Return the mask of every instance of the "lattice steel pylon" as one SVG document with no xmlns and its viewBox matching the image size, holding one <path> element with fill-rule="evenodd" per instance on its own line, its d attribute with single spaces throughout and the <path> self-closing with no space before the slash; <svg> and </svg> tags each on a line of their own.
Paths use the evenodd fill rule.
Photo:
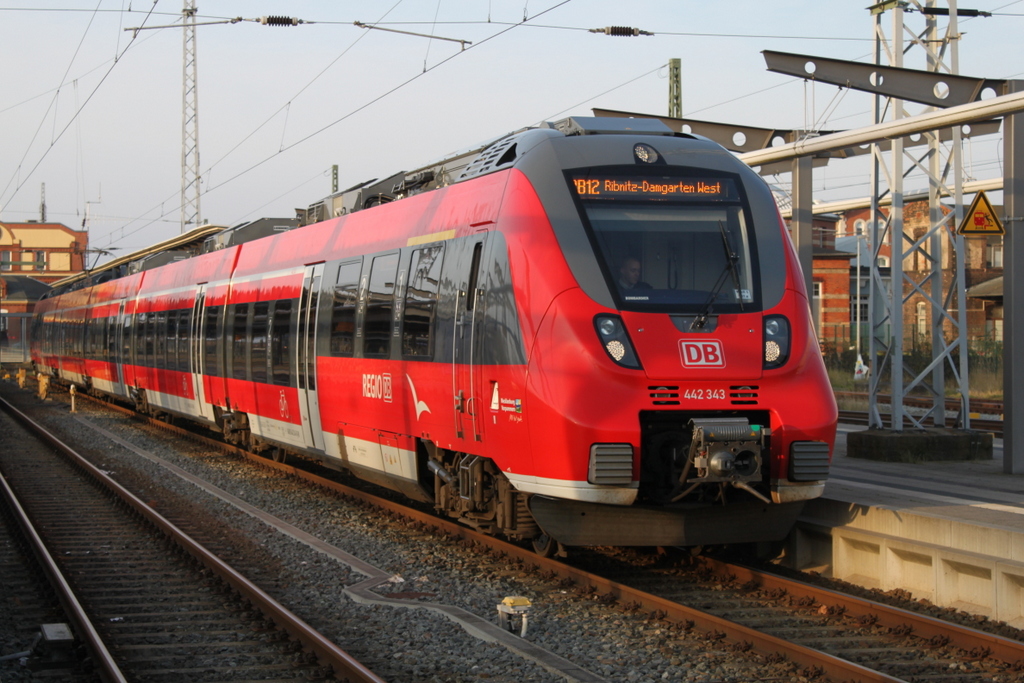
<svg viewBox="0 0 1024 683">
<path fill-rule="evenodd" d="M 872 200 L 869 238 L 872 256 L 869 290 L 869 318 L 872 324 L 869 351 L 872 364 L 869 404 L 869 427 L 884 427 L 878 406 L 880 393 L 891 394 L 892 430 L 901 431 L 905 421 L 913 428 L 946 426 L 945 401 L 946 370 L 950 371 L 962 406 L 955 426 L 969 429 L 965 253 L 964 238 L 955 232 L 963 217 L 961 128 L 954 126 L 948 148 L 940 140 L 939 130 L 929 133 L 927 151 L 919 157 L 904 149 L 903 139 L 894 139 L 887 157 L 881 144 L 872 146 Z M 869 8 L 874 16 L 875 65 L 903 68 L 905 56 L 922 52 L 929 72 L 958 74 L 958 38 L 956 0 L 948 0 L 948 25 L 940 32 L 937 13 L 927 13 L 937 0 L 895 0 L 879 3 Z M 929 187 L 929 216 L 927 229 L 915 235 L 905 232 L 903 210 L 903 179 L 916 170 L 927 175 Z M 904 355 L 906 304 L 914 299 L 919 310 L 911 331 L 930 343 L 932 360 L 915 364 Z M 874 95 L 874 123 L 909 117 L 904 100 Z M 923 390 L 932 402 L 924 414 L 907 412 L 903 403 L 912 392 L 919 397 Z M 905 10 L 919 11 L 926 23 L 921 33 L 914 33 L 904 23 Z M 881 264 L 885 244 L 889 246 L 890 279 L 886 283 Z M 945 211 L 940 200 L 943 190 L 954 199 L 953 211 Z M 886 194 L 891 195 L 891 209 L 887 216 L 879 207 Z M 887 37 L 883 20 L 887 12 L 891 18 L 891 37 Z M 927 267 L 906 269 L 916 263 Z M 928 106 L 917 114 L 936 109 Z M 909 37 L 910 45 L 905 47 L 904 37 Z"/>
<path fill-rule="evenodd" d="M 200 220 L 200 179 L 197 70 L 196 43 L 196 13 L 195 0 L 184 0 L 183 17 L 183 103 L 182 126 L 182 178 L 181 201 L 181 233 L 185 232 L 192 226 L 198 225 Z"/>
<path fill-rule="evenodd" d="M 682 118 L 681 68 L 681 58 L 673 58 L 669 60 L 669 72 L 668 76 L 669 84 L 668 109 L 668 116 L 675 118 Z"/>
</svg>

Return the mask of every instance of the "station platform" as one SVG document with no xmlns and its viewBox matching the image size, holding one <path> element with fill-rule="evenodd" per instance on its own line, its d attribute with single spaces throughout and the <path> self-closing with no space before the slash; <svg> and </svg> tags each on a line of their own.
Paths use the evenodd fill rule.
<svg viewBox="0 0 1024 683">
<path fill-rule="evenodd" d="M 1002 440 L 995 438 L 992 460 L 897 463 L 847 457 L 846 436 L 865 427 L 840 424 L 830 475 L 823 497 L 808 503 L 788 541 L 782 563 L 797 569 L 818 571 L 823 575 L 871 588 L 906 591 L 914 598 L 1000 620 L 1024 629 L 1024 474 L 1004 474 Z"/>
</svg>

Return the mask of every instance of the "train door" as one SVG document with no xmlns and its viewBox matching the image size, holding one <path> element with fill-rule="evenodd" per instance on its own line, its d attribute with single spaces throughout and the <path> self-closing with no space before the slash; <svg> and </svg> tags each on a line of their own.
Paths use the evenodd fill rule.
<svg viewBox="0 0 1024 683">
<path fill-rule="evenodd" d="M 297 352 L 299 400 L 305 446 L 324 452 L 325 447 L 316 388 L 316 347 L 317 315 L 324 263 L 306 266 L 300 300 L 296 348 Z"/>
<path fill-rule="evenodd" d="M 112 392 L 119 396 L 127 396 L 125 381 L 125 365 L 128 361 L 124 353 L 125 346 L 124 337 L 125 299 L 118 304 L 117 314 L 113 319 L 108 320 L 107 337 L 109 359 L 114 365 L 112 376 L 113 387 Z"/>
<path fill-rule="evenodd" d="M 480 294 L 480 271 L 485 251 L 486 234 L 468 242 L 468 253 L 464 250 L 457 266 L 458 294 L 454 319 L 453 378 L 455 397 L 455 428 L 459 438 L 478 442 L 483 440 L 483 414 L 480 386 L 482 379 L 476 367 L 478 360 L 478 330 L 481 322 L 483 298 Z"/>
<path fill-rule="evenodd" d="M 216 320 L 209 320 L 205 310 L 207 284 L 200 284 L 197 289 L 192 309 L 189 330 L 190 339 L 189 350 L 189 367 L 192 385 L 192 393 L 196 402 L 196 413 L 209 422 L 216 422 L 216 417 L 213 403 L 208 400 L 204 378 L 204 360 L 206 353 L 206 344 L 207 335 L 214 336 L 217 330 L 207 330 L 207 325 L 215 324 Z"/>
</svg>

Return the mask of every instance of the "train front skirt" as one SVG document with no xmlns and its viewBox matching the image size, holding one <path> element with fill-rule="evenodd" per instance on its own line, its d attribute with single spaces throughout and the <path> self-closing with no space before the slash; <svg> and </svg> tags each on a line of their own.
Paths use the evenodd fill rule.
<svg viewBox="0 0 1024 683">
<path fill-rule="evenodd" d="M 567 500 L 535 495 L 530 498 L 529 507 L 538 524 L 547 535 L 567 546 L 689 546 L 778 541 L 785 538 L 794 525 L 806 501 L 770 504 L 758 501 L 743 502 L 714 506 L 675 505 L 652 507 L 637 506 L 622 507 Z"/>
</svg>

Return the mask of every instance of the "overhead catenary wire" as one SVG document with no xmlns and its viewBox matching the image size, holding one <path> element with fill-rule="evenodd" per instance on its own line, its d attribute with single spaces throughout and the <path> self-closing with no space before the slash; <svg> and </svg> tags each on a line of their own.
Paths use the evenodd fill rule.
<svg viewBox="0 0 1024 683">
<path fill-rule="evenodd" d="M 232 147 L 200 175 L 207 180 L 207 186 L 213 170 L 223 161 L 269 123 L 279 114 L 283 111 L 289 110 L 292 103 L 295 99 L 304 93 L 365 37 L 367 33 L 360 33 L 358 37 L 333 60 L 295 93 L 279 108 L 259 125 Z M 162 222 L 164 217 L 170 212 L 164 212 L 164 207 L 168 202 L 173 200 L 175 195 L 170 195 L 141 215 L 145 216 L 153 211 L 159 210 L 161 215 L 128 232 L 124 232 L 127 226 L 121 226 L 110 231 L 107 235 L 109 237 L 119 230 L 121 231 L 120 239 L 124 239 L 158 222 Z M 402 0 L 397 0 L 380 18 L 385 18 L 401 4 Z M 284 136 L 287 121 L 282 129 L 282 136 L 278 152 L 284 152 Z M 172 213 L 180 209 L 180 205 L 171 209 Z M 112 238 L 106 244 L 113 244 Z M 131 221 L 141 220 L 141 216 Z"/>
<path fill-rule="evenodd" d="M 282 150 L 263 159 L 215 186 L 209 187 L 206 192 L 219 188 L 233 181 L 277 156 L 317 136 L 414 82 L 425 75 L 480 46 L 487 43 L 525 23 L 515 24 L 495 33 L 457 53 L 446 58 L 421 73 L 417 74 L 379 95 L 373 98 L 340 117 L 287 146 Z M 571 2 L 571 0 L 563 0 L 533 16 L 543 15 Z"/>
<path fill-rule="evenodd" d="M 693 35 L 699 37 L 711 38 L 715 39 L 720 38 L 737 37 L 741 38 L 745 37 L 756 38 L 762 35 L 753 33 L 745 34 L 741 33 L 729 34 L 724 33 L 718 34 L 714 34 L 695 32 L 665 32 L 659 31 L 658 36 L 689 35 Z M 552 26 L 548 27 L 539 22 L 535 18 L 526 23 L 518 22 L 514 25 L 520 25 L 524 28 L 550 28 L 556 30 L 583 31 L 590 30 L 585 28 L 578 28 L 562 26 Z M 479 22 L 448 22 L 435 20 L 431 22 L 424 22 L 424 23 L 439 27 L 446 25 L 467 24 L 481 23 Z M 284 143 L 285 139 L 283 132 L 279 139 L 272 141 L 280 144 L 275 144 L 271 143 L 268 147 L 275 148 L 282 152 L 286 151 Z M 291 123 L 288 127 L 294 130 L 300 109 L 297 107 L 291 113 L 290 119 Z M 818 36 L 809 36 L 803 37 L 797 36 L 796 39 L 805 38 L 815 40 L 829 40 L 842 39 L 838 37 Z M 282 112 L 286 114 L 290 111 L 291 105 L 295 103 L 290 100 L 276 113 L 279 117 Z M 385 25 L 399 26 L 402 22 L 387 22 L 386 20 L 378 23 Z M 346 23 L 350 24 L 350 22 L 315 22 L 324 24 L 337 23 Z M 138 14 L 138 12 L 129 9 L 130 14 L 125 14 L 125 16 L 131 16 L 131 14 Z M 745 97 L 749 97 L 758 93 L 751 93 L 748 95 L 742 96 L 731 101 Z M 226 178 L 228 174 L 224 173 L 219 173 L 221 178 Z M 710 107 L 704 107 L 701 109 L 706 109 L 722 105 L 713 105 Z M 497 26 L 504 25 L 498 22 L 491 22 Z M 792 39 L 792 36 L 776 36 L 780 38 L 786 37 Z M 855 38 L 849 40 L 870 40 L 868 39 L 859 39 Z M 161 14 L 155 11 L 154 16 Z M 225 155 L 221 160 L 225 159 L 229 155 Z M 405 22 L 411 25 L 415 22 Z M 694 113 L 688 111 L 688 115 Z M 176 16 L 169 14 L 168 12 L 168 16 Z M 111 10 L 102 10 L 105 11 L 113 11 Z M 528 16 L 524 18 L 530 19 Z M 215 187 L 220 187 L 220 184 Z M 216 17 L 209 17 L 212 19 Z M 764 92 L 763 90 L 757 92 Z"/>
<path fill-rule="evenodd" d="M 407 86 L 458 57 L 471 52 L 471 50 L 487 43 L 524 24 L 531 19 L 541 16 L 569 3 L 572 0 L 562 0 L 526 19 L 522 22 L 510 25 L 496 32 L 461 51 L 449 56 L 426 70 L 411 77 L 359 106 L 342 116 L 301 138 L 259 161 L 254 163 L 217 184 L 209 184 L 202 192 L 203 196 L 230 183 L 231 183 L 287 151 L 312 139 Z M 123 239 L 162 219 L 164 214 L 159 217 L 134 230 L 122 234 L 118 239 Z"/>
<path fill-rule="evenodd" d="M 58 141 L 77 119 L 80 114 L 109 76 L 112 71 L 135 42 L 134 37 L 125 47 L 123 51 L 118 55 L 82 104 L 74 113 L 72 117 L 51 142 L 32 168 L 21 182 L 16 183 L 12 194 L 5 199 L 0 205 L 5 205 L 10 202 L 38 168 Z M 12 177 L 2 191 L 0 191 L 0 196 L 4 196 L 17 177 L 27 156 L 32 143 L 30 142 L 25 154 L 16 168 Z M 67 74 L 61 80 L 63 82 Z M 43 122 L 41 119 L 40 128 Z M 59 87 L 57 91 L 59 94 Z"/>
</svg>

